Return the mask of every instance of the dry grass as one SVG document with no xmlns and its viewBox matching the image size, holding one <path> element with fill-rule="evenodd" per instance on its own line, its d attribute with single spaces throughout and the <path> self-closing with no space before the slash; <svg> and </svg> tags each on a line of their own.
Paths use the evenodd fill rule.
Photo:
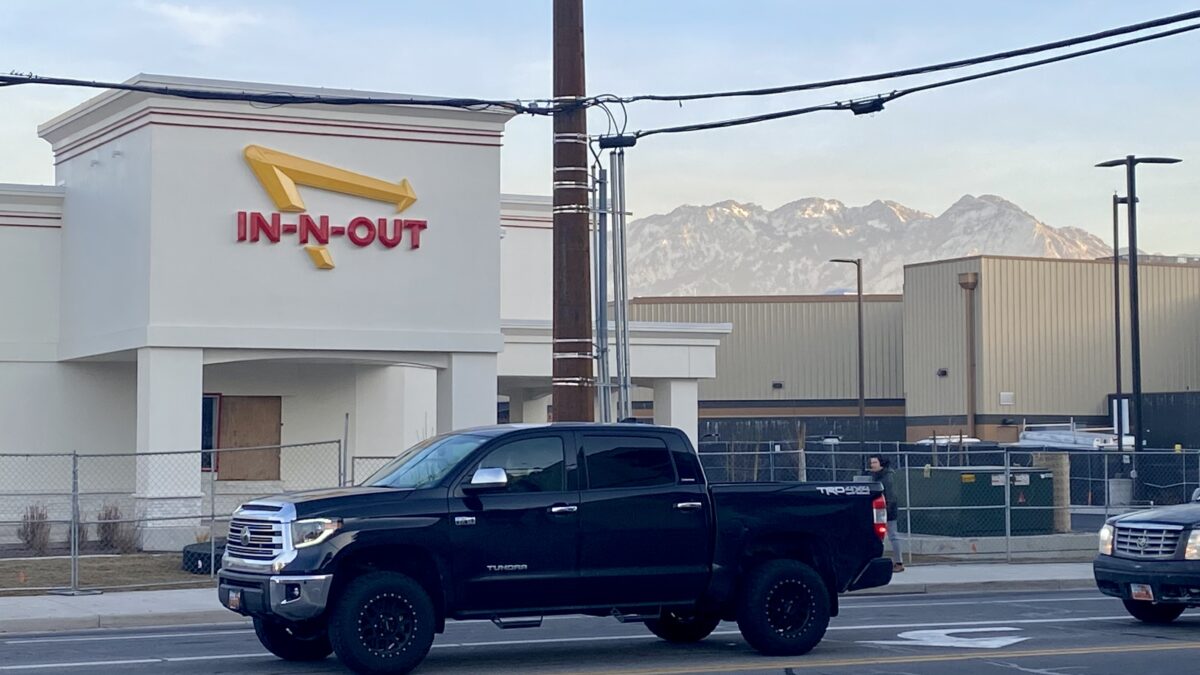
<svg viewBox="0 0 1200 675">
<path fill-rule="evenodd" d="M 181 559 L 179 553 L 141 554 L 114 556 L 86 557 L 80 559 L 80 586 L 85 588 L 163 584 L 157 588 L 185 588 L 211 584 L 211 579 L 206 575 L 193 575 L 180 569 Z M 70 582 L 70 560 L 66 558 L 49 559 L 18 559 L 0 560 L 0 590 L 0 595 L 24 595 L 39 594 L 44 591 L 22 590 L 47 587 L 62 588 L 68 587 Z"/>
</svg>

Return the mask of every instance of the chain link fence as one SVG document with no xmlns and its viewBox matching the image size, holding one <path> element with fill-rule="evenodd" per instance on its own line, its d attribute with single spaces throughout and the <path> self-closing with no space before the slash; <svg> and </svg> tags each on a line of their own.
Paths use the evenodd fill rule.
<svg viewBox="0 0 1200 675">
<path fill-rule="evenodd" d="M 221 556 L 231 514 L 241 503 L 275 494 L 344 485 L 349 477 L 341 440 L 250 448 L 138 453 L 90 454 L 77 453 L 0 455 L 0 593 L 56 592 L 77 593 L 101 590 L 184 586 L 211 583 Z"/>
<path fill-rule="evenodd" d="M 893 443 L 753 442 L 702 442 L 699 454 L 710 482 L 817 481 L 847 482 L 866 475 L 871 456 L 886 458 L 893 472 L 893 496 L 899 507 L 897 524 L 906 563 L 1037 561 L 1087 561 L 1095 554 L 1098 531 L 1109 516 L 1189 501 L 1200 484 L 1200 450 L 1145 450 L 1141 451 L 1071 450 L 1043 447 L 929 445 Z"/>
<path fill-rule="evenodd" d="M 350 480 L 351 484 L 357 485 L 380 469 L 395 457 L 387 456 L 356 456 L 351 460 Z"/>
</svg>

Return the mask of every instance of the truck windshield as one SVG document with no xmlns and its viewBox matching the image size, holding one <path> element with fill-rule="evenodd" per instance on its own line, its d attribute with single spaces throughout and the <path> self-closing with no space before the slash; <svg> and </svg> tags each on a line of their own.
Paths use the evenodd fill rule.
<svg viewBox="0 0 1200 675">
<path fill-rule="evenodd" d="M 369 487 L 418 488 L 430 486 L 439 482 L 455 467 L 476 449 L 488 440 L 486 437 L 460 434 L 433 437 L 407 449 L 365 480 L 361 485 Z"/>
</svg>

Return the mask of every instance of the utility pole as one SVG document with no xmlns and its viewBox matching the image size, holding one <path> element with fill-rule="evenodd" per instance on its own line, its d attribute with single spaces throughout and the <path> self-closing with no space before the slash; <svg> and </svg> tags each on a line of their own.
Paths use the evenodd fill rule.
<svg viewBox="0 0 1200 675">
<path fill-rule="evenodd" d="M 589 259 L 590 186 L 588 164 L 588 143 L 585 108 L 571 106 L 585 97 L 585 77 L 582 0 L 553 0 L 553 93 L 556 105 L 568 107 L 553 114 L 553 390 L 553 411 L 555 421 L 592 421 L 594 416 L 594 392 Z"/>
</svg>

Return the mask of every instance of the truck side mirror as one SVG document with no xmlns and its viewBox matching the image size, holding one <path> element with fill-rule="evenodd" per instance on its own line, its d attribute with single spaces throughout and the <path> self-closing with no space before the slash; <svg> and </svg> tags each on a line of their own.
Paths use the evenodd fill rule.
<svg viewBox="0 0 1200 675">
<path fill-rule="evenodd" d="M 473 475 L 471 481 L 463 486 L 463 490 L 470 493 L 479 492 L 496 491 L 505 489 L 508 484 L 508 477 L 504 468 L 485 468 L 481 467 Z"/>
<path fill-rule="evenodd" d="M 1200 488 L 1197 488 L 1192 494 L 1192 501 L 1195 502 L 1200 502 Z"/>
</svg>

